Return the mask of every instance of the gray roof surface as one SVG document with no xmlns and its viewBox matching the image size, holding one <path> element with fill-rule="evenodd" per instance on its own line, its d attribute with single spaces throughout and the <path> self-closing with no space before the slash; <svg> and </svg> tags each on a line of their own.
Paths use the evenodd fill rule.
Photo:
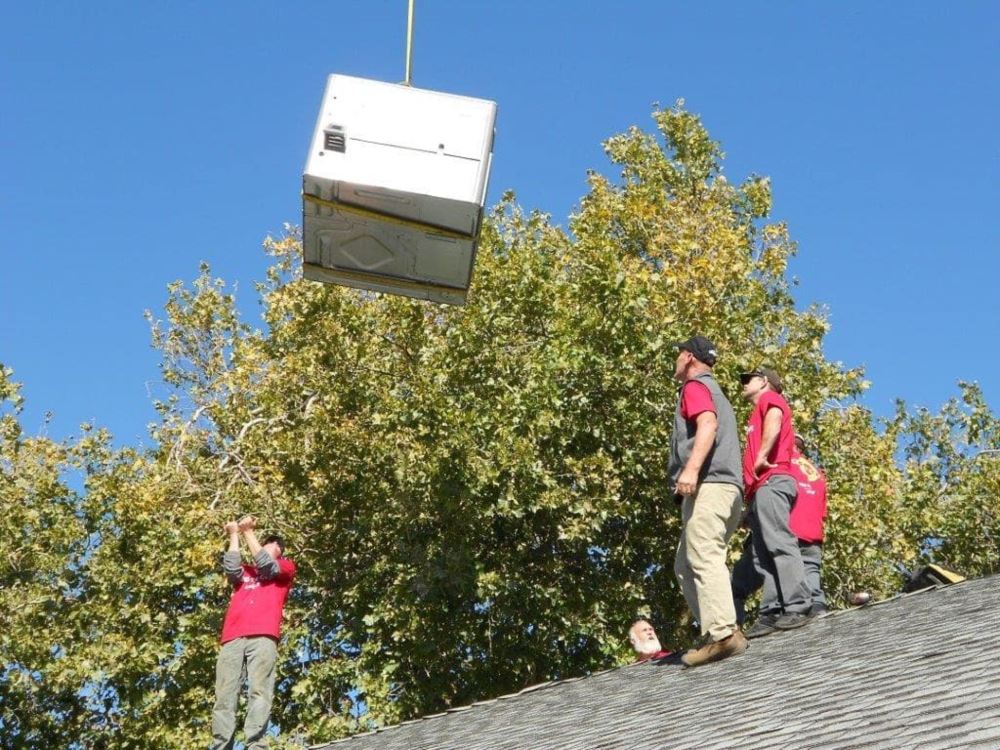
<svg viewBox="0 0 1000 750">
<path fill-rule="evenodd" d="M 1000 575 L 895 597 L 861 608 L 829 614 L 798 630 L 755 639 L 744 655 L 690 670 L 675 664 L 640 664 L 614 669 L 578 679 L 546 684 L 507 696 L 316 747 L 337 750 L 511 749 L 564 750 L 658 749 L 731 750 L 738 748 L 786 748 L 794 750 L 1000 748 L 1000 606 Z"/>
</svg>

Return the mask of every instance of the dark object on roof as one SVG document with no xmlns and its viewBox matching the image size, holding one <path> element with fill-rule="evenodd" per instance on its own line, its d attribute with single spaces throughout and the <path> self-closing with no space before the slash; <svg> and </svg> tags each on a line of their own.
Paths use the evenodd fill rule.
<svg viewBox="0 0 1000 750">
<path fill-rule="evenodd" d="M 994 636 L 1000 628 L 1000 575 L 911 594 L 824 616 L 802 629 L 756 640 L 743 656 L 695 669 L 645 663 L 615 669 L 580 679 L 548 684 L 524 692 L 317 747 L 333 750 L 428 750 L 432 748 L 510 750 L 610 750 L 614 749 L 723 750 L 775 748 L 798 750 L 1000 748 L 1000 661 Z"/>
<path fill-rule="evenodd" d="M 920 567 L 911 573 L 904 573 L 904 592 L 912 592 L 932 586 L 954 584 L 966 580 L 964 576 L 934 564 Z"/>
</svg>

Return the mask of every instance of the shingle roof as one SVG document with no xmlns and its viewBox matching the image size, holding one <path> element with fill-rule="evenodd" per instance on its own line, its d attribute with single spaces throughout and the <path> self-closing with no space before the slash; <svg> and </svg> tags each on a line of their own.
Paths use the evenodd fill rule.
<svg viewBox="0 0 1000 750">
<path fill-rule="evenodd" d="M 798 750 L 1000 748 L 1000 606 L 1000 575 L 897 597 L 862 608 L 832 613 L 800 629 L 753 640 L 747 654 L 714 664 L 687 670 L 676 664 L 640 664 L 614 669 L 583 678 L 547 684 L 515 694 L 316 747 L 334 750 L 514 749 L 605 750 L 613 749 L 732 750 L 739 748 L 786 748 Z"/>
</svg>

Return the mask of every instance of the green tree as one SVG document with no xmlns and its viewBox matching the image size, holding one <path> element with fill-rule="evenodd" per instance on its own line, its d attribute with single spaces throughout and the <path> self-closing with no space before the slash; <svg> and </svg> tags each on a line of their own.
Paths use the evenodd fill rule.
<svg viewBox="0 0 1000 750">
<path fill-rule="evenodd" d="M 68 483 L 68 476 L 80 468 L 85 446 L 69 447 L 44 437 L 26 436 L 19 420 L 24 403 L 12 371 L 0 364 L 0 604 L 3 620 L 0 629 L 0 747 L 48 747 L 52 737 L 77 737 L 90 720 L 91 710 L 99 695 L 81 696 L 81 691 L 94 673 L 94 665 L 77 659 L 77 649 L 83 637 L 78 626 L 86 580 L 83 570 L 95 543 L 80 509 L 82 498 Z"/>
<path fill-rule="evenodd" d="M 607 154 L 623 171 L 618 185 L 595 174 L 567 233 L 540 213 L 524 214 L 507 195 L 484 229 L 473 297 L 466 308 L 444 308 L 303 282 L 297 275 L 299 248 L 295 234 L 267 243 L 276 260 L 261 292 L 267 333 L 240 325 L 232 299 L 206 269 L 191 288 L 175 285 L 155 338 L 165 353 L 164 378 L 177 387 L 157 431 L 160 459 L 185 480 L 193 500 L 223 515 L 252 507 L 291 538 L 303 568 L 283 674 L 290 676 L 279 721 L 320 737 L 352 728 L 351 699 L 364 701 L 367 722 L 389 722 L 615 663 L 622 655 L 623 633 L 633 614 L 648 609 L 682 641 L 688 635 L 670 565 L 678 524 L 664 475 L 675 390 L 670 342 L 699 331 L 717 339 L 723 352 L 719 378 L 732 395 L 738 393 L 737 372 L 763 360 L 784 370 L 801 420 L 812 424 L 830 399 L 850 399 L 863 388 L 862 374 L 825 361 L 820 345 L 828 324 L 819 308 L 796 311 L 785 269 L 794 248 L 783 223 L 768 223 L 771 189 L 763 177 L 732 186 L 721 174 L 721 153 L 695 116 L 678 107 L 654 112 L 656 134 L 632 130 L 607 142 Z"/>
<path fill-rule="evenodd" d="M 605 142 L 606 154 L 621 172 L 615 180 L 591 173 L 588 192 L 564 229 L 505 195 L 485 224 L 469 305 L 453 308 L 305 282 L 299 271 L 301 250 L 296 230 L 265 243 L 274 262 L 258 288 L 264 324 L 260 330 L 240 320 L 232 292 L 204 266 L 192 284 L 172 283 L 162 321 L 150 315 L 168 394 L 159 403 L 152 448 L 111 449 L 106 434 L 91 429 L 67 446 L 24 437 L 17 422 L 17 390 L 4 375 L 0 491 L 6 510 L 2 540 L 31 540 L 15 568 L 0 567 L 4 612 L 29 601 L 4 630 L 0 683 L 5 747 L 200 747 L 207 738 L 214 660 L 227 591 L 219 571 L 223 521 L 249 511 L 287 537 L 300 574 L 288 606 L 274 717 L 285 744 L 331 738 L 619 663 L 628 658 L 625 630 L 638 613 L 653 617 L 665 641 L 682 646 L 691 635 L 671 567 L 680 522 L 664 476 L 676 391 L 672 342 L 702 332 L 720 345 L 718 375 L 742 417 L 737 372 L 764 362 L 782 371 L 800 430 L 815 444 L 831 478 L 826 584 L 836 596 L 861 586 L 886 594 L 899 586 L 895 563 L 943 553 L 978 573 L 994 569 L 998 551 L 978 549 L 977 525 L 996 539 L 997 514 L 976 504 L 996 500 L 997 460 L 965 450 L 941 463 L 956 429 L 974 445 L 996 444 L 996 420 L 974 388 L 940 416 L 904 412 L 882 428 L 854 399 L 866 388 L 862 372 L 825 359 L 821 344 L 830 324 L 819 306 L 797 310 L 786 266 L 796 249 L 785 223 L 771 219 L 770 182 L 757 175 L 735 184 L 723 176 L 723 154 L 696 116 L 678 106 L 653 111 L 654 133 L 632 129 Z M 63 477 L 74 470 L 83 479 L 74 491 Z"/>
<path fill-rule="evenodd" d="M 928 562 L 940 563 L 969 577 L 996 573 L 1000 564 L 1000 419 L 989 409 L 979 384 L 962 382 L 960 396 L 952 399 L 935 415 L 924 407 L 907 412 L 904 404 L 898 403 L 896 418 L 891 427 L 899 436 L 903 454 L 904 479 L 902 489 L 905 503 L 900 512 L 898 522 L 905 535 L 914 542 L 913 564 Z"/>
</svg>

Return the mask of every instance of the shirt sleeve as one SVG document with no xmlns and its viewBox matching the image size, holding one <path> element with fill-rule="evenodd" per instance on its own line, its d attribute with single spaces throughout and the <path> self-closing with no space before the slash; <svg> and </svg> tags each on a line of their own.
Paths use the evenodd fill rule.
<svg viewBox="0 0 1000 750">
<path fill-rule="evenodd" d="M 242 580 L 243 572 L 240 553 L 237 551 L 226 550 L 223 554 L 223 570 L 227 578 L 231 584 L 236 585 Z"/>
<path fill-rule="evenodd" d="M 762 418 L 766 417 L 767 412 L 772 408 L 777 408 L 786 416 L 789 408 L 786 401 L 779 395 L 769 391 L 762 394 L 758 402 L 758 406 Z"/>
<path fill-rule="evenodd" d="M 706 385 L 697 381 L 687 381 L 681 392 L 681 416 L 687 420 L 693 419 L 703 412 L 717 413 L 711 393 Z"/>
<path fill-rule="evenodd" d="M 280 567 L 277 561 L 263 548 L 254 556 L 254 562 L 257 569 L 257 573 L 260 580 L 270 580 L 276 577 L 280 571 Z"/>
</svg>

